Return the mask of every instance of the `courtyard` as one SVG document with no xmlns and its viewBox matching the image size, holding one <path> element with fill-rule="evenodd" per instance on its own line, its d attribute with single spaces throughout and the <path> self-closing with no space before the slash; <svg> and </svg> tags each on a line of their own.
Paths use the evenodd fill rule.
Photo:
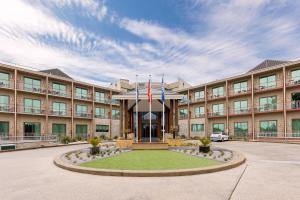
<svg viewBox="0 0 300 200">
<path fill-rule="evenodd" d="M 132 200 L 165 199 L 236 199 L 240 200 L 247 199 L 300 199 L 300 146 L 295 144 L 239 142 L 226 142 L 222 143 L 213 143 L 214 146 L 226 148 L 242 152 L 247 158 L 247 162 L 239 167 L 225 171 L 207 174 L 177 177 L 165 177 L 161 178 L 157 177 L 121 177 L 97 176 L 72 172 L 56 167 L 53 163 L 53 158 L 62 153 L 69 151 L 83 148 L 89 145 L 84 145 L 21 151 L 0 154 L 0 178 L 1 182 L 0 195 L 1 199 L 73 199 L 128 199 Z"/>
</svg>

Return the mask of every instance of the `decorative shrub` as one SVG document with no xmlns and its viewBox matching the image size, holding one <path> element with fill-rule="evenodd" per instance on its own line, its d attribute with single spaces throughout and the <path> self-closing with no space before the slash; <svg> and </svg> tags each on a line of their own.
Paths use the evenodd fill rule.
<svg viewBox="0 0 300 200">
<path fill-rule="evenodd" d="M 98 137 L 93 137 L 95 138 L 91 138 L 89 141 L 89 142 L 92 146 L 92 148 L 90 150 L 90 154 L 94 155 L 99 153 L 100 149 L 98 146 L 99 145 L 101 141 Z"/>
<path fill-rule="evenodd" d="M 209 138 L 205 137 L 201 138 L 200 139 L 200 140 L 202 144 L 202 146 L 208 146 L 211 142 L 211 140 Z"/>
<path fill-rule="evenodd" d="M 68 143 L 72 142 L 72 138 L 68 136 L 65 136 L 61 138 L 60 142 L 64 144 L 68 144 Z"/>
</svg>

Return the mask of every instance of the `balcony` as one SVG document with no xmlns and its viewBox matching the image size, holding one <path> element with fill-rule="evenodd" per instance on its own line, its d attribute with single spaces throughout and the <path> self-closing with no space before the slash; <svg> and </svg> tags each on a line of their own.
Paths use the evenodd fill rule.
<svg viewBox="0 0 300 200">
<path fill-rule="evenodd" d="M 0 80 L 0 88 L 2 88 L 13 89 L 14 87 L 14 80 L 12 79 L 7 80 L 1 79 Z"/>
<path fill-rule="evenodd" d="M 217 100 L 226 98 L 226 95 L 224 94 L 211 94 L 213 95 L 208 95 L 208 101 L 215 100 Z"/>
<path fill-rule="evenodd" d="M 69 110 L 59 110 L 51 108 L 50 108 L 48 112 L 48 115 L 51 116 L 55 116 L 66 117 L 70 117 L 71 115 L 71 111 Z"/>
<path fill-rule="evenodd" d="M 191 119 L 192 118 L 195 118 L 193 119 L 200 118 L 205 118 L 205 114 L 204 113 L 202 114 L 196 114 L 192 115 Z"/>
<path fill-rule="evenodd" d="M 229 90 L 229 96 L 232 97 L 237 96 L 241 96 L 249 94 L 251 94 L 251 88 L 242 88 L 239 90 L 235 90 L 233 89 Z"/>
<path fill-rule="evenodd" d="M 25 106 L 21 105 L 23 106 L 18 107 L 18 113 L 28 114 L 37 115 L 45 115 L 45 109 L 44 109 L 40 107 L 35 107 Z"/>
<path fill-rule="evenodd" d="M 186 114 L 184 115 L 179 115 L 179 120 L 183 120 L 188 119 L 188 115 Z"/>
<path fill-rule="evenodd" d="M 69 92 L 61 90 L 53 90 L 52 88 L 48 90 L 49 95 L 57 96 L 62 97 L 70 98 L 71 96 L 71 94 Z"/>
<path fill-rule="evenodd" d="M 286 109 L 290 111 L 299 111 L 300 109 L 300 100 L 295 101 L 289 102 L 288 102 L 286 106 Z"/>
<path fill-rule="evenodd" d="M 47 90 L 42 87 L 38 85 L 24 84 L 26 83 L 20 82 L 18 84 L 18 88 L 17 86 L 18 90 L 20 90 L 30 92 L 36 93 L 45 94 Z"/>
<path fill-rule="evenodd" d="M 112 105 L 120 105 L 120 101 L 116 99 L 112 99 L 110 102 L 111 102 Z M 108 102 L 110 101 L 109 100 L 107 100 Z"/>
<path fill-rule="evenodd" d="M 73 117 L 81 118 L 85 118 L 89 119 L 92 118 L 92 114 L 91 113 L 83 112 L 75 112 L 75 116 Z"/>
<path fill-rule="evenodd" d="M 287 82 L 287 86 L 290 87 L 295 86 L 299 86 L 300 84 L 300 77 L 295 77 L 293 78 L 288 80 Z"/>
<path fill-rule="evenodd" d="M 83 95 L 75 94 L 74 99 L 83 100 L 87 101 L 91 101 L 92 100 L 92 96 L 90 95 Z"/>
<path fill-rule="evenodd" d="M 191 100 L 191 103 L 195 103 L 204 102 L 205 100 L 204 96 L 203 98 L 198 98 Z"/>
<path fill-rule="evenodd" d="M 112 115 L 112 119 L 115 120 L 119 120 L 120 119 L 120 115 Z"/>
<path fill-rule="evenodd" d="M 10 113 L 14 112 L 14 108 L 13 104 L 0 104 L 0 112 L 9 113 Z"/>
<path fill-rule="evenodd" d="M 280 104 L 263 104 L 265 105 L 261 105 L 255 108 L 255 113 L 260 113 L 275 112 L 281 112 L 282 110 L 282 105 Z"/>
<path fill-rule="evenodd" d="M 95 114 L 95 116 L 93 117 L 100 119 L 106 119 L 107 117 L 103 114 Z"/>
<path fill-rule="evenodd" d="M 234 109 L 235 108 L 229 110 L 229 115 L 233 116 L 236 115 L 247 115 L 252 113 L 252 112 L 251 108 L 244 108 Z"/>
<path fill-rule="evenodd" d="M 257 92 L 257 93 L 266 91 L 275 90 L 282 89 L 283 87 L 283 85 L 281 81 L 275 81 L 273 82 L 269 82 L 265 85 L 259 85 L 259 86 L 255 88 L 255 92 Z"/>
<path fill-rule="evenodd" d="M 110 101 L 107 99 L 97 99 L 97 97 L 94 101 L 96 102 L 94 103 L 108 104 L 110 104 Z M 117 104 L 117 102 L 114 103 Z"/>
<path fill-rule="evenodd" d="M 225 112 L 222 110 L 214 112 L 209 112 L 208 114 L 208 118 L 221 117 L 222 117 L 226 116 Z"/>
</svg>

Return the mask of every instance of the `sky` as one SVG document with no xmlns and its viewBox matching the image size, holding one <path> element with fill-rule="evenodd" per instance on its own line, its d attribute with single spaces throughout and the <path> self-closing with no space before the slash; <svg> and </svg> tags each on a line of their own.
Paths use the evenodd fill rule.
<svg viewBox="0 0 300 200">
<path fill-rule="evenodd" d="M 13 64 L 35 70 L 54 68 L 59 68 L 75 79 L 101 85 L 107 86 L 121 78 L 135 81 L 135 77 L 139 74 L 139 81 L 146 81 L 151 73 L 154 81 L 159 81 L 163 73 L 167 83 L 182 79 L 193 85 L 207 82 L 247 72 L 265 59 L 294 60 L 300 59 L 300 1 L 287 0 L 121 0 L 10 0 L 0 2 L 0 62 Z"/>
</svg>

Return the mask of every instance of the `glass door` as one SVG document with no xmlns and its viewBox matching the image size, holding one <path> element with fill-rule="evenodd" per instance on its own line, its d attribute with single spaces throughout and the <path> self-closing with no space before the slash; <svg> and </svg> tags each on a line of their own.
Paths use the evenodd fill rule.
<svg viewBox="0 0 300 200">
<path fill-rule="evenodd" d="M 41 124 L 39 123 L 25 122 L 24 125 L 24 136 L 28 138 L 29 139 L 35 139 L 39 138 L 38 137 L 36 137 L 41 135 Z"/>
</svg>

